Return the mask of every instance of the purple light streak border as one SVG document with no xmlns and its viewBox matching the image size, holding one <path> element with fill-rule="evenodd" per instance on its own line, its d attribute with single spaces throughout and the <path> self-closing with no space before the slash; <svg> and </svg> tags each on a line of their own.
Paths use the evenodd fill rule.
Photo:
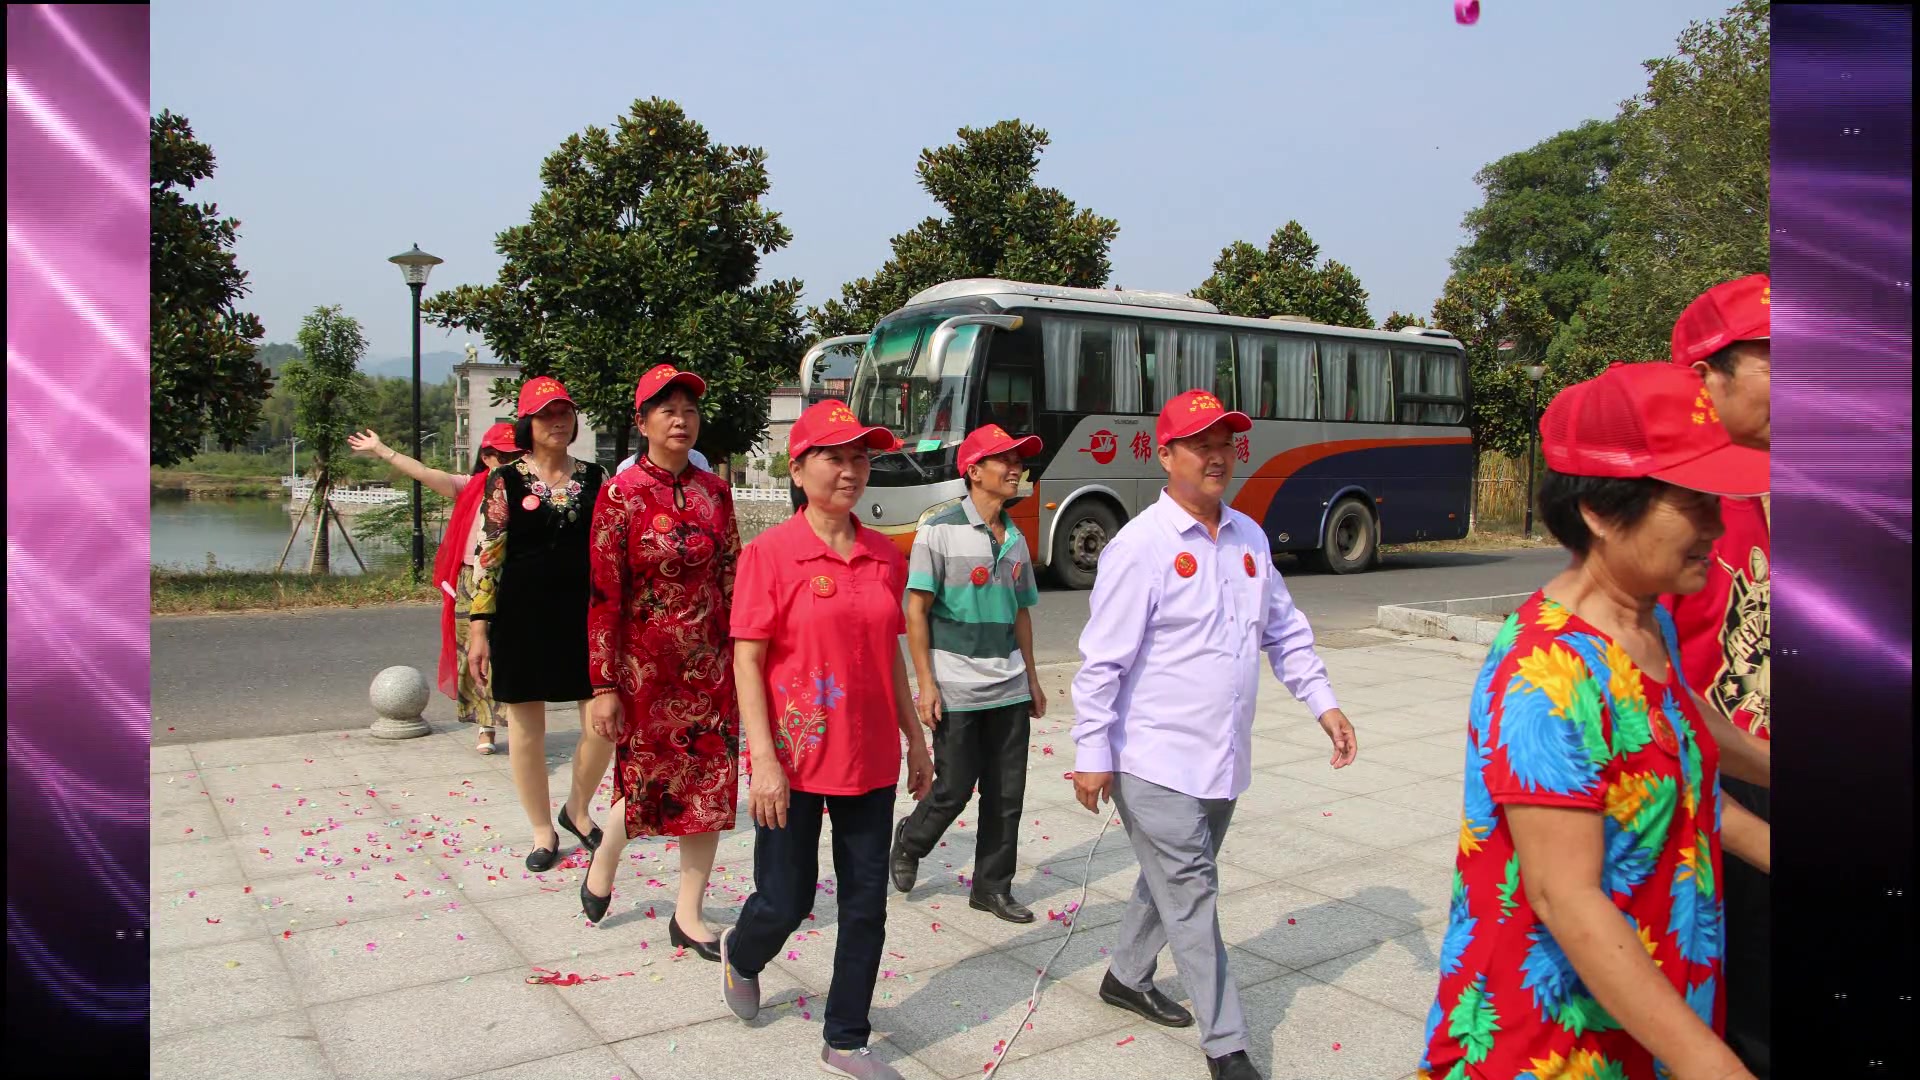
<svg viewBox="0 0 1920 1080">
<path fill-rule="evenodd" d="M 63 1073 L 82 1061 L 135 1061 L 148 1021 L 149 811 L 146 784 L 150 748 L 147 434 L 149 425 L 148 75 L 149 22 L 145 6 L 9 6 L 7 10 L 7 372 L 7 671 L 8 881 L 6 912 L 10 1035 L 61 1055 Z"/>
<path fill-rule="evenodd" d="M 1912 437 L 1911 200 L 1912 10 L 1906 7 L 1775 5 L 1772 10 L 1772 202 L 1774 506 L 1773 570 L 1774 862 L 1774 1058 L 1791 1074 L 1818 1063 L 1809 1075 L 1913 1075 L 1900 1066 L 1912 1059 L 1912 977 Z"/>
</svg>

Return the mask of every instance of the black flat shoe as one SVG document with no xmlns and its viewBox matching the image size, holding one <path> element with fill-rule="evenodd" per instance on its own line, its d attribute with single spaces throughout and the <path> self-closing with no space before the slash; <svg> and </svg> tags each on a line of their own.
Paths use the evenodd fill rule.
<svg viewBox="0 0 1920 1080">
<path fill-rule="evenodd" d="M 537 847 L 526 857 L 525 865 L 528 870 L 537 873 L 541 873 L 552 869 L 559 860 L 558 844 L 557 839 L 553 848 Z"/>
<path fill-rule="evenodd" d="M 1237 1051 L 1219 1058 L 1208 1057 L 1208 1065 L 1211 1080 L 1264 1080 L 1245 1051 Z"/>
<path fill-rule="evenodd" d="M 910 818 L 903 818 L 896 827 L 889 859 L 891 880 L 896 890 L 903 894 L 910 893 L 916 881 L 919 860 L 907 854 L 904 849 L 905 834 Z"/>
<path fill-rule="evenodd" d="M 584 834 L 572 823 L 564 804 L 558 816 L 558 822 L 561 827 L 576 837 L 580 844 L 590 852 L 596 850 L 603 838 L 603 830 L 598 826 L 594 826 L 589 833 Z"/>
<path fill-rule="evenodd" d="M 612 896 L 610 892 L 605 898 L 592 893 L 588 885 L 587 875 L 583 874 L 580 890 L 580 895 L 583 911 L 589 922 L 597 924 L 603 920 L 609 908 Z"/>
<path fill-rule="evenodd" d="M 984 896 L 969 896 L 969 906 L 976 910 L 986 911 L 1004 921 L 1017 924 L 1032 923 L 1035 919 L 1033 912 L 1007 894 Z"/>
<path fill-rule="evenodd" d="M 1195 1023 L 1192 1014 L 1158 990 L 1136 991 L 1120 983 L 1109 970 L 1099 990 L 1099 997 L 1108 1004 L 1131 1011 L 1154 1023 L 1170 1027 L 1187 1027 Z"/>
<path fill-rule="evenodd" d="M 721 954 L 718 940 L 704 942 L 692 938 L 681 929 L 675 917 L 670 918 L 669 934 L 670 943 L 676 947 L 689 949 L 704 959 L 711 962 L 720 962 Z"/>
</svg>

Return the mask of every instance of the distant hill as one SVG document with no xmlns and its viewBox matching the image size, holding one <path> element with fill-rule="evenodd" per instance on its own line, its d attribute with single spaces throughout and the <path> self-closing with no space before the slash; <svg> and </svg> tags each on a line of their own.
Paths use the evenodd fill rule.
<svg viewBox="0 0 1920 1080">
<path fill-rule="evenodd" d="M 464 360 L 464 352 L 452 351 L 423 352 L 421 359 L 421 372 L 423 383 L 433 384 L 445 381 L 451 376 L 452 368 Z M 363 358 L 359 369 L 370 376 L 411 379 L 411 355 L 387 358 Z M 255 358 L 267 367 L 270 373 L 277 375 L 286 361 L 300 356 L 298 345 L 283 343 L 270 343 L 261 346 Z"/>
<path fill-rule="evenodd" d="M 421 378 L 424 383 L 438 383 L 450 377 L 453 367 L 464 361 L 464 353 L 457 351 L 423 352 L 421 358 Z M 390 376 L 411 379 L 411 355 L 392 358 L 363 358 L 360 369 L 371 376 Z"/>
</svg>

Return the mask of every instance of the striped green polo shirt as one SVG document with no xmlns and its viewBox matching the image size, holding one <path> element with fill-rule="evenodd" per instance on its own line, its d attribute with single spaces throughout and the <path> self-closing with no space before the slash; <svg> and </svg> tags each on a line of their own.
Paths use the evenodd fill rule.
<svg viewBox="0 0 1920 1080">
<path fill-rule="evenodd" d="M 1038 604 L 1039 596 L 1033 567 L 1024 536 L 1003 511 L 1000 517 L 1007 537 L 996 551 L 991 531 L 969 495 L 920 526 L 910 554 L 907 589 L 930 593 L 929 634 L 934 675 L 945 711 L 970 711 L 1006 706 L 1031 700 L 1024 662 L 1015 641 L 1014 626 L 1017 611 Z"/>
</svg>

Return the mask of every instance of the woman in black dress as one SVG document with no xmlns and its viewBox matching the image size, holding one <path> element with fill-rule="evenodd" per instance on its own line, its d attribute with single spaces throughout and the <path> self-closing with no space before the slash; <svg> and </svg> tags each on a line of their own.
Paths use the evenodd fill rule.
<svg viewBox="0 0 1920 1080">
<path fill-rule="evenodd" d="M 599 464 L 574 460 L 567 451 L 579 428 L 574 404 L 559 381 L 543 376 L 525 382 L 519 396 L 516 441 L 528 454 L 490 473 L 483 511 L 481 577 L 471 601 L 468 660 L 477 680 L 490 670 L 494 700 L 507 710 L 512 732 L 509 754 L 516 789 L 534 831 L 534 849 L 525 861 L 529 871 L 542 872 L 560 860 L 560 845 L 552 814 L 545 752 L 546 702 L 574 701 L 580 709 L 582 734 L 573 761 L 570 793 L 557 822 L 591 851 L 603 836 L 588 815 L 590 801 L 609 766 L 614 745 L 585 722 L 585 707 L 591 693 L 588 669 L 589 538 L 592 514 L 606 472 Z"/>
</svg>

